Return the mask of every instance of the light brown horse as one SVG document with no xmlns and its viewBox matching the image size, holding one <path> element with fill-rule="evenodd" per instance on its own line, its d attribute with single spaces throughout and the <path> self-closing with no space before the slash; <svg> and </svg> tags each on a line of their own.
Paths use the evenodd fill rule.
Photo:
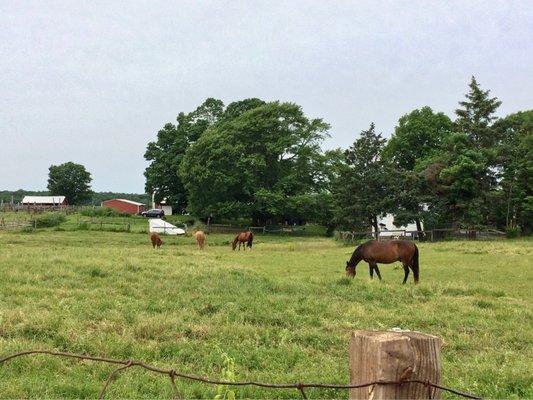
<svg viewBox="0 0 533 400">
<path fill-rule="evenodd" d="M 153 248 L 155 248 L 159 249 L 163 243 L 163 242 L 160 237 L 159 234 L 154 232 L 155 233 L 152 233 L 150 237 Z"/>
<path fill-rule="evenodd" d="M 206 234 L 202 231 L 196 231 L 194 234 L 199 249 L 202 250 L 204 249 Z"/>
<path fill-rule="evenodd" d="M 380 263 L 389 264 L 398 261 L 402 262 L 404 271 L 404 278 L 403 283 L 406 283 L 409 273 L 409 267 L 413 272 L 415 285 L 419 280 L 419 254 L 417 246 L 413 243 L 408 241 L 400 240 L 380 241 L 372 240 L 364 243 L 357 247 L 353 253 L 350 260 L 346 264 L 346 274 L 355 278 L 356 272 L 356 266 L 362 259 L 369 264 L 370 276 L 372 279 L 374 270 L 381 281 L 382 278 L 377 264 Z"/>
<path fill-rule="evenodd" d="M 240 250 L 242 243 L 244 251 L 246 250 L 246 247 L 252 248 L 253 240 L 253 233 L 249 230 L 247 231 L 241 232 L 240 234 L 236 236 L 232 244 L 232 249 L 235 250 L 238 244 Z"/>
</svg>

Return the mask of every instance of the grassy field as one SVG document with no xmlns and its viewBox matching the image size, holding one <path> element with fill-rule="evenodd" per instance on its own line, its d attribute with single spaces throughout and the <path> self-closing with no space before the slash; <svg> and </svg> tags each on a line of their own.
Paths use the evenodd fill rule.
<svg viewBox="0 0 533 400">
<path fill-rule="evenodd" d="M 532 359 L 533 241 L 527 240 L 492 242 L 448 242 L 421 244 L 421 285 L 401 285 L 403 271 L 398 264 L 380 267 L 385 282 L 369 281 L 367 265 L 360 265 L 355 281 L 344 278 L 344 265 L 353 249 L 326 238 L 305 238 L 257 237 L 253 251 L 231 252 L 228 235 L 209 235 L 207 250 L 198 252 L 191 237 L 166 238 L 162 251 L 152 251 L 145 234 L 82 231 L 66 232 L 48 230 L 29 233 L 0 233 L 0 355 L 31 349 L 52 349 L 127 359 L 139 359 L 165 368 L 221 378 L 225 358 L 233 359 L 235 378 L 277 382 L 311 381 L 348 383 L 348 340 L 352 329 L 389 329 L 395 327 L 422 331 L 443 337 L 444 385 L 492 398 L 533 398 Z M 0 398 L 95 398 L 113 366 L 37 356 L 13 360 L 0 367 Z M 172 390 L 168 378 L 131 368 L 114 380 L 107 391 L 110 398 L 172 398 Z M 217 388 L 178 380 L 181 397 L 214 398 Z M 298 392 L 251 388 L 236 388 L 236 397 L 297 397 Z M 347 391 L 308 390 L 309 397 L 347 398 Z"/>
</svg>

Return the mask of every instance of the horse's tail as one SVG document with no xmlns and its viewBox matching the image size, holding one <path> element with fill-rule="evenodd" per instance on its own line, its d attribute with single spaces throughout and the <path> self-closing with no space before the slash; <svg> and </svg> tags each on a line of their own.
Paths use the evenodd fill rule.
<svg viewBox="0 0 533 400">
<path fill-rule="evenodd" d="M 232 249 L 234 250 L 236 249 L 239 237 L 239 233 L 235 238 L 232 244 Z"/>
<path fill-rule="evenodd" d="M 419 252 L 418 248 L 415 243 L 415 249 L 412 261 L 412 265 L 411 267 L 413 272 L 415 284 L 419 282 Z"/>
<path fill-rule="evenodd" d="M 247 242 L 247 246 L 250 248 L 252 248 L 253 240 L 253 235 L 252 231 L 250 231 L 248 237 Z"/>
</svg>

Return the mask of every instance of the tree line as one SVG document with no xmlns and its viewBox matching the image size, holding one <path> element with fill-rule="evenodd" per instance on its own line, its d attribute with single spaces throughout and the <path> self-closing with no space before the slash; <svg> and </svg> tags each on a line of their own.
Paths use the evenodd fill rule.
<svg viewBox="0 0 533 400">
<path fill-rule="evenodd" d="M 377 131 L 373 122 L 364 130 L 348 149 L 321 150 L 330 127 L 324 120 L 307 118 L 300 106 L 292 103 L 268 102 L 255 98 L 233 102 L 226 106 L 221 100 L 209 98 L 191 113 L 179 113 L 176 123 L 168 123 L 158 132 L 156 141 L 148 143 L 145 157 L 150 163 L 145 172 L 147 193 L 155 192 L 157 201 L 164 199 L 180 212 L 189 212 L 205 219 L 218 220 L 244 218 L 255 224 L 315 222 L 344 229 L 378 229 L 379 216 L 392 213 L 398 226 L 413 222 L 421 228 L 422 220 L 426 228 L 447 227 L 481 228 L 488 227 L 531 233 L 533 217 L 533 198 L 530 181 L 533 168 L 533 110 L 522 111 L 498 119 L 495 114 L 502 102 L 485 91 L 472 76 L 467 94 L 455 112 L 455 119 L 426 107 L 414 110 L 400 118 L 389 140 Z"/>
</svg>

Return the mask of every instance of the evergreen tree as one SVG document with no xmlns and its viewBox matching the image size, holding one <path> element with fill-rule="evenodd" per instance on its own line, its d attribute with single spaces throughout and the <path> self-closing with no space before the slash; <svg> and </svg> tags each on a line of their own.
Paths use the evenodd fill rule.
<svg viewBox="0 0 533 400">
<path fill-rule="evenodd" d="M 386 141 L 381 134 L 376 134 L 374 122 L 368 129 L 361 132 L 360 136 L 345 153 L 345 164 L 336 183 L 334 191 L 335 211 L 336 219 L 341 226 L 351 229 L 357 229 L 371 227 L 378 233 L 378 217 L 383 215 L 393 210 L 394 201 L 393 196 L 397 174 L 388 161 L 382 158 L 382 151 Z"/>
<path fill-rule="evenodd" d="M 466 100 L 459 102 L 462 108 L 456 109 L 455 113 L 458 117 L 455 122 L 457 131 L 466 134 L 476 145 L 479 148 L 489 149 L 497 143 L 497 136 L 495 131 L 492 127 L 492 123 L 497 117 L 494 115 L 501 103 L 496 97 L 489 98 L 490 90 L 484 91 L 481 89 L 474 76 L 472 76 L 469 86 L 470 90 L 466 95 Z"/>
</svg>

